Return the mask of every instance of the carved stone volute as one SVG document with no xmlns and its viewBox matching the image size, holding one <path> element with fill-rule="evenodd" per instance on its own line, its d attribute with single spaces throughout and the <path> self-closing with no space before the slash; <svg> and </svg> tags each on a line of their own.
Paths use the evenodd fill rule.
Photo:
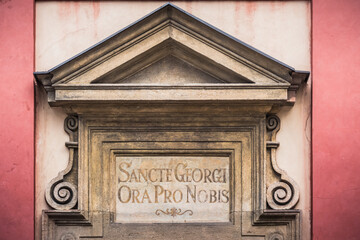
<svg viewBox="0 0 360 240">
<path fill-rule="evenodd" d="M 280 144 L 276 140 L 276 135 L 280 128 L 280 119 L 275 115 L 269 115 L 266 120 L 266 124 L 268 135 L 267 148 L 269 152 L 272 167 L 276 174 L 280 176 L 279 181 L 273 183 L 268 187 L 267 192 L 267 202 L 271 209 L 291 209 L 296 205 L 299 200 L 299 188 L 295 181 L 290 178 L 286 172 L 279 167 L 276 161 L 276 150 Z"/>
<path fill-rule="evenodd" d="M 45 195 L 46 201 L 49 205 L 51 207 L 57 210 L 68 210 L 73 208 L 76 206 L 78 198 L 77 193 L 77 185 L 76 176 L 71 176 L 73 169 L 74 164 L 77 164 L 78 154 L 78 132 L 78 120 L 77 116 L 68 116 L 65 120 L 64 125 L 64 129 L 69 135 L 70 141 L 65 143 L 66 146 L 69 150 L 69 159 L 68 164 L 65 170 L 59 172 L 58 176 L 51 181 L 46 189 Z"/>
</svg>

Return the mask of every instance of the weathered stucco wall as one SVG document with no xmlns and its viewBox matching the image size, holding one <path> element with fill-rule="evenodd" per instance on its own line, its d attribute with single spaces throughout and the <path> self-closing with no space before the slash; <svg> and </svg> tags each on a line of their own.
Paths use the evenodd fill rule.
<svg viewBox="0 0 360 240">
<path fill-rule="evenodd" d="M 360 231 L 360 209 L 358 201 L 360 194 L 360 153 L 359 149 L 360 143 L 360 80 L 360 74 L 359 70 L 360 62 L 360 32 L 359 23 L 360 1 L 356 0 L 341 1 L 333 0 L 319 0 L 313 2 L 313 74 L 314 78 L 313 105 L 313 234 L 313 240 L 328 239 L 343 239 L 352 240 L 359 239 Z"/>
<path fill-rule="evenodd" d="M 0 185 L 0 207 L 1 211 L 0 222 L 0 239 L 33 239 L 34 231 L 34 97 L 33 78 L 32 74 L 34 67 L 34 2 L 31 0 L 5 0 L 0 2 L 0 79 L 1 83 L 0 92 Z"/>
<path fill-rule="evenodd" d="M 286 2 L 227 2 L 173 2 L 178 6 L 209 23 L 277 59 L 299 70 L 310 70 L 310 3 L 306 1 Z M 36 71 L 47 70 L 62 62 L 147 14 L 166 2 L 115 2 L 36 2 Z M 310 239 L 310 106 L 310 81 L 298 92 L 297 101 L 294 107 L 282 110 L 279 115 L 282 121 L 282 126 L 278 136 L 281 146 L 278 151 L 278 164 L 299 184 L 301 197 L 297 208 L 303 209 L 302 230 L 304 239 Z M 47 103 L 44 92 L 38 90 L 37 94 L 36 163 L 36 227 L 37 239 L 39 239 L 41 210 L 47 208 L 44 198 L 44 190 L 47 184 L 57 173 L 65 168 L 68 157 L 67 149 L 63 144 L 69 139 L 63 129 L 63 122 L 65 115 L 60 109 L 50 108 Z"/>
</svg>

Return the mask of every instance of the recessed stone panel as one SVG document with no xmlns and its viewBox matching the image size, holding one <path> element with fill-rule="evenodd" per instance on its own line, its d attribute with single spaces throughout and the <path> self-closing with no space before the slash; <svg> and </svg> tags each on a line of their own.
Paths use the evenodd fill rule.
<svg viewBox="0 0 360 240">
<path fill-rule="evenodd" d="M 114 198 L 116 202 L 116 207 L 115 222 L 120 223 L 193 223 L 220 222 L 225 223 L 230 221 L 231 192 L 230 189 L 230 158 L 227 156 L 173 156 L 116 156 L 116 183 L 117 187 Z"/>
</svg>

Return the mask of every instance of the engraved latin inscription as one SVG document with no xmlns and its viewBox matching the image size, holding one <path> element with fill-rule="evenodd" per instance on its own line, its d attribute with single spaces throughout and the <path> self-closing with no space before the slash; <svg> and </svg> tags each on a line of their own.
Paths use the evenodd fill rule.
<svg viewBox="0 0 360 240">
<path fill-rule="evenodd" d="M 124 223 L 159 223 L 172 222 L 176 223 L 197 222 L 229 222 L 230 202 L 230 184 L 229 157 L 214 156 L 116 156 L 116 207 L 115 222 Z"/>
</svg>

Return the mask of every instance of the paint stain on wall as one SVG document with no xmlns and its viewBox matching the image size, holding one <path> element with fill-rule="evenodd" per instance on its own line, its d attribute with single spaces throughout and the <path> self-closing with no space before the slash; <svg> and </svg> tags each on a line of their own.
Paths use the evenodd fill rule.
<svg viewBox="0 0 360 240">
<path fill-rule="evenodd" d="M 236 28 L 236 34 L 242 41 L 249 42 L 253 42 L 254 40 L 255 22 L 254 24 L 256 12 L 258 11 L 258 2 L 241 2 L 241 1 L 235 3 L 235 13 L 234 20 Z M 246 35 L 243 34 L 246 33 Z"/>
<path fill-rule="evenodd" d="M 97 24 L 100 15 L 101 5 L 100 1 L 93 1 L 91 2 L 61 2 L 61 4 L 58 4 L 58 17 L 66 21 L 70 21 L 73 23 L 73 27 L 77 26 L 77 28 L 84 29 L 95 37 L 98 42 L 98 28 Z"/>
<path fill-rule="evenodd" d="M 245 4 L 246 14 L 249 16 L 253 16 L 257 8 L 257 3 L 255 2 L 246 2 Z"/>
<path fill-rule="evenodd" d="M 235 35 L 238 36 L 239 36 L 240 32 L 239 30 L 240 26 L 241 18 L 240 19 L 241 13 L 241 2 L 235 2 L 235 10 L 234 19 L 235 31 Z"/>
<path fill-rule="evenodd" d="M 98 38 L 98 32 L 97 23 L 100 13 L 100 2 L 96 1 L 95 1 L 93 2 L 92 3 L 92 4 L 91 8 L 92 6 L 93 20 L 92 18 L 93 23 L 94 35 L 97 40 Z"/>
<path fill-rule="evenodd" d="M 74 15 L 75 17 L 75 23 L 78 24 L 79 22 L 79 13 L 80 7 L 79 2 L 64 2 L 58 5 L 58 13 L 60 18 L 64 18 L 68 19 L 69 18 L 74 19 Z"/>
<path fill-rule="evenodd" d="M 96 21 L 98 19 L 100 12 L 100 2 L 96 1 L 94 1 L 93 3 L 92 1 L 92 5 L 94 20 Z"/>
<path fill-rule="evenodd" d="M 11 2 L 11 0 L 0 0 L 0 5 L 3 5 L 7 3 Z"/>
<path fill-rule="evenodd" d="M 280 2 L 282 1 L 276 2 L 271 1 L 269 2 L 271 6 L 271 11 L 273 12 L 281 10 L 285 5 L 285 2 Z"/>
</svg>

